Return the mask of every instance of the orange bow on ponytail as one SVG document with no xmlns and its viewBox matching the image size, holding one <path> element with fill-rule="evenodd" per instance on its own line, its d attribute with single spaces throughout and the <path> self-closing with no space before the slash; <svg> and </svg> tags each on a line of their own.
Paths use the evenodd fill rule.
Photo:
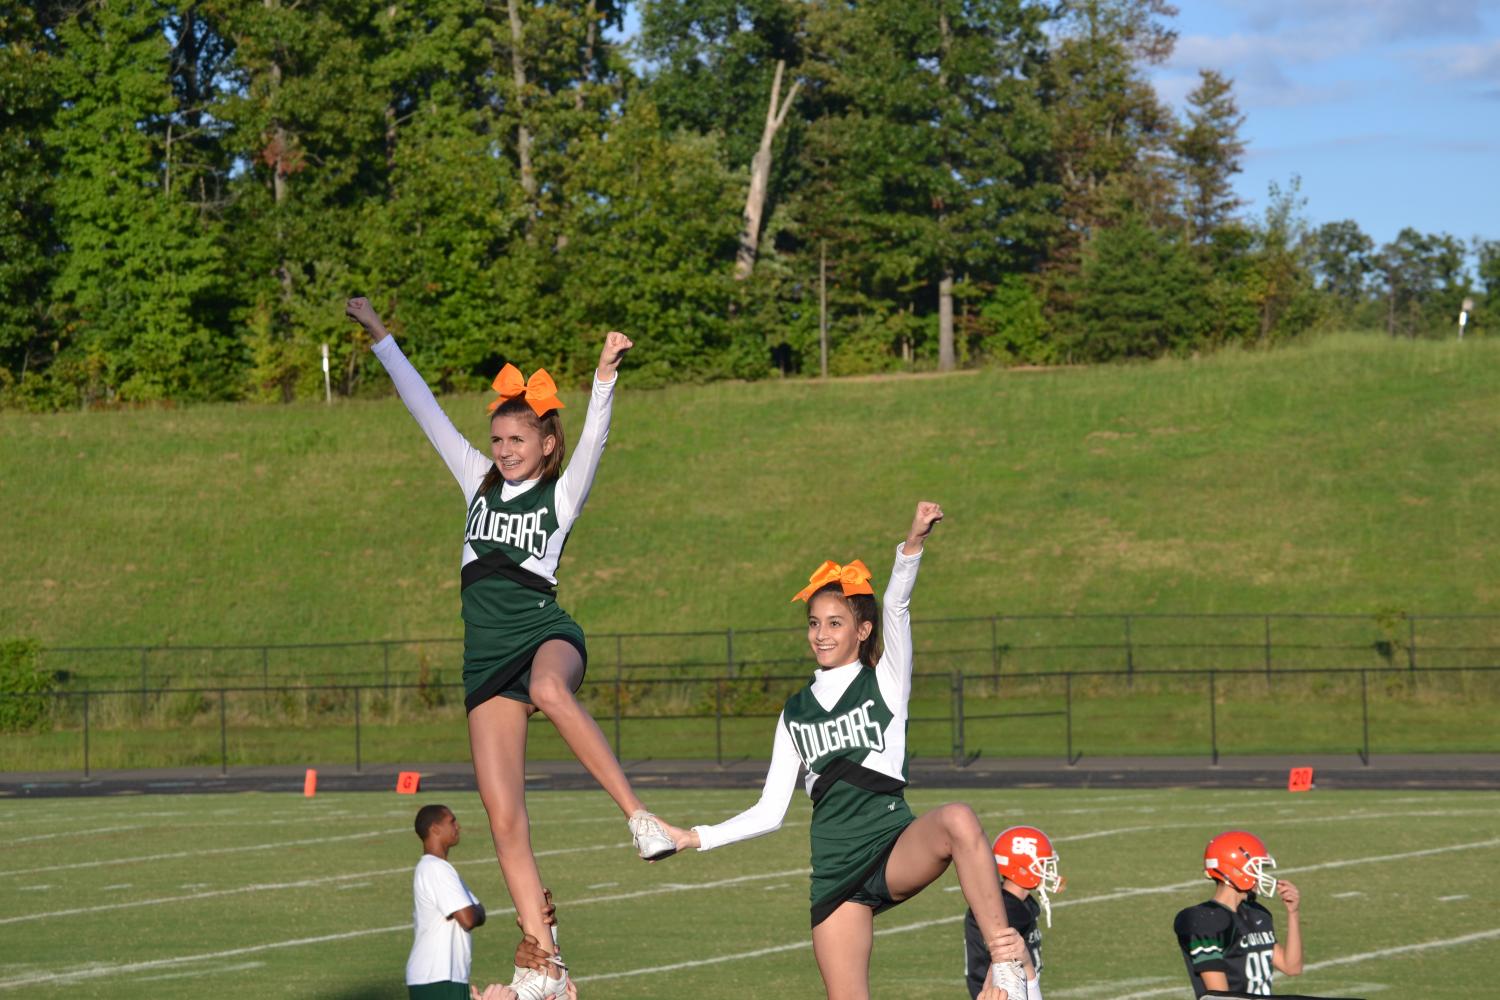
<svg viewBox="0 0 1500 1000">
<path fill-rule="evenodd" d="M 819 589 L 831 583 L 839 583 L 845 596 L 860 594 L 874 595 L 870 583 L 871 573 L 862 561 L 856 560 L 843 566 L 827 560 L 811 575 L 809 584 L 792 598 L 793 602 L 800 600 L 806 600 Z"/>
<path fill-rule="evenodd" d="M 487 406 L 490 413 L 504 403 L 522 395 L 539 419 L 551 410 L 564 408 L 564 404 L 557 398 L 557 388 L 551 376 L 543 369 L 537 369 L 528 380 L 523 380 L 521 373 L 513 364 L 507 363 L 493 381 L 492 388 L 500 395 Z"/>
</svg>

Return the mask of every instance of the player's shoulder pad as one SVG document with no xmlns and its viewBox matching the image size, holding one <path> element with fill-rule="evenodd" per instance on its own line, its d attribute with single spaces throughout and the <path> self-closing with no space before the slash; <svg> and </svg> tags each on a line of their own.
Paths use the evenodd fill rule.
<svg viewBox="0 0 1500 1000">
<path fill-rule="evenodd" d="M 1174 930 L 1178 935 L 1201 937 L 1216 936 L 1229 929 L 1232 919 L 1230 912 L 1221 906 L 1210 903 L 1202 903 L 1184 909 L 1178 913 L 1174 922 Z"/>
<path fill-rule="evenodd" d="M 1018 898 L 1009 892 L 1002 891 L 1002 896 L 1009 925 L 1018 929 L 1034 923 L 1036 919 L 1036 912 L 1031 908 L 1038 905 L 1029 898 L 1025 899 Z"/>
</svg>

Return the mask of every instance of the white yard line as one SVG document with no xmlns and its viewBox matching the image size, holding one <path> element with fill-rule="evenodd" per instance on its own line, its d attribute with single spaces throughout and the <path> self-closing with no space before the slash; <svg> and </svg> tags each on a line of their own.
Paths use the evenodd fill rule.
<svg viewBox="0 0 1500 1000">
<path fill-rule="evenodd" d="M 0 981 L 0 989 L 10 989 L 42 983 L 89 979 L 256 953 L 264 951 L 409 930 L 407 922 L 392 926 L 276 942 L 190 956 L 35 974 Z M 4 923 L 249 892 L 298 887 L 409 871 L 405 868 L 310 879 L 298 882 L 241 887 L 199 894 L 0 919 Z M 807 873 L 805 868 L 694 884 L 667 883 L 651 889 L 586 898 L 569 905 L 609 902 L 675 892 L 700 890 Z M 1500 843 L 1500 837 L 1488 840 L 1399 853 L 1333 861 L 1282 870 L 1288 874 L 1368 864 L 1492 847 Z M 600 974 L 586 979 L 597 980 L 621 978 L 752 958 L 810 947 L 810 939 L 792 943 L 682 963 Z M 1500 928 L 1461 937 L 1402 946 L 1310 964 L 1309 970 L 1346 964 L 1407 952 L 1453 946 L 1500 936 Z M 1200 885 L 1198 879 L 1154 887 L 1129 887 L 1094 896 L 1058 901 L 1057 906 L 1084 905 L 1141 895 L 1166 893 Z M 877 930 L 877 935 L 897 934 L 960 922 L 961 915 Z M 613 844 L 540 853 L 551 854 L 617 848 Z M 1132 994 L 1131 998 L 1165 995 L 1176 990 Z M 320 838 L 310 843 L 352 838 Z M 486 858 L 469 863 L 489 863 Z"/>
<path fill-rule="evenodd" d="M 215 848 L 122 858 L 32 867 L 12 870 L 0 871 L 0 876 L 18 876 L 50 871 L 71 870 L 215 855 L 271 850 L 279 850 L 283 848 L 370 838 L 407 832 L 407 828 L 400 828 L 343 835 L 231 847 Z"/>
<path fill-rule="evenodd" d="M 645 975 L 753 958 L 809 947 L 812 943 L 808 940 L 703 959 L 635 969 L 578 978 L 579 983 Z M 1134 896 L 1174 892 L 1201 884 L 1199 879 L 1157 887 L 1126 888 L 1094 896 L 1058 901 L 1054 906 L 1085 905 Z M 1498 839 L 1474 844 L 1455 845 L 1392 856 L 1388 855 L 1331 862 L 1299 869 L 1303 871 L 1386 861 L 1404 857 L 1418 857 L 1438 853 L 1472 849 L 1500 843 Z M 1500 936 L 1500 929 L 1441 942 L 1433 942 L 1307 965 L 1308 969 L 1352 962 L 1397 952 L 1458 944 L 1493 936 Z M 929 927 L 958 923 L 963 920 L 963 914 L 876 930 L 876 935 L 904 933 Z M 1134 997 L 1156 996 L 1187 992 L 1186 985 L 1129 996 Z"/>
<path fill-rule="evenodd" d="M 146 906 L 186 902 L 238 894 L 306 888 L 338 882 L 398 874 L 410 874 L 411 866 L 319 877 L 285 882 L 257 884 L 164 897 L 160 897 L 29 914 L 0 918 L 2 925 Z M 536 857 L 620 849 L 624 844 L 608 844 L 537 852 Z M 489 859 L 472 859 L 459 864 L 467 865 L 493 862 Z"/>
<path fill-rule="evenodd" d="M 0 990 L 13 989 L 45 983 L 67 982 L 123 975 L 160 968 L 168 968 L 204 961 L 211 961 L 268 951 L 399 932 L 411 933 L 411 923 L 405 922 L 397 925 L 267 943 L 213 952 L 113 965 L 96 965 L 55 972 L 32 973 L 0 981 Z M 673 883 L 649 889 L 570 901 L 569 907 L 679 892 L 715 889 L 748 882 L 808 874 L 806 868 L 738 877 L 690 885 Z M 488 911 L 493 915 L 514 912 L 508 909 Z"/>
<path fill-rule="evenodd" d="M 18 838 L 5 842 L 4 846 L 8 847 L 25 843 L 68 837 L 80 837 L 106 833 L 142 829 L 146 828 L 145 823 L 119 826 L 105 827 L 74 831 L 61 831 Z"/>
<path fill-rule="evenodd" d="M 1500 927 L 1451 938 L 1391 946 L 1383 949 L 1339 957 L 1305 964 L 1304 973 L 1430 950 L 1460 946 L 1476 942 L 1500 938 Z M 1146 1000 L 1157 997 L 1176 995 L 1187 996 L 1191 991 L 1183 984 L 1176 986 L 1121 995 L 1110 993 L 1110 1000 Z"/>
</svg>

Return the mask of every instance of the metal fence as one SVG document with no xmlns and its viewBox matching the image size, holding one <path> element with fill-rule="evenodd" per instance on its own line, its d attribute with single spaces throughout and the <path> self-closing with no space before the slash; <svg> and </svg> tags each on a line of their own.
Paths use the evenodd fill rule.
<svg viewBox="0 0 1500 1000">
<path fill-rule="evenodd" d="M 1128 674 L 1165 670 L 1258 669 L 1267 673 L 1313 669 L 1427 669 L 1500 665 L 1500 616 L 1473 615 L 1157 614 L 1001 615 L 914 620 L 919 669 L 994 675 L 1115 670 Z M 57 674 L 66 690 L 94 686 L 150 688 L 303 684 L 396 685 L 456 679 L 461 659 L 461 638 L 432 638 L 345 642 L 162 646 L 51 647 L 43 650 L 44 663 Z M 803 632 L 796 628 L 589 634 L 590 671 L 642 677 L 738 676 L 800 669 L 807 663 Z"/>
<path fill-rule="evenodd" d="M 961 767 L 979 756 L 1054 755 L 1075 764 L 1084 754 L 1200 754 L 1215 762 L 1225 753 L 1304 752 L 1358 753 L 1366 763 L 1373 752 L 1500 751 L 1500 735 L 1490 721 L 1500 701 L 1500 667 L 1416 667 L 1402 667 L 1145 669 L 923 672 L 914 676 L 908 747 L 917 756 L 947 758 Z M 451 683 L 390 683 L 84 689 L 0 697 L 47 704 L 45 716 L 29 733 L 0 736 L 4 770 L 96 770 L 104 741 L 106 766 L 218 765 L 225 773 L 232 764 L 415 762 L 468 759 L 460 684 Z M 607 676 L 592 675 L 579 692 L 622 758 L 711 758 L 718 762 L 766 755 L 781 702 L 808 679 L 806 671 L 748 676 L 742 672 L 682 677 L 633 676 L 622 668 Z M 542 756 L 566 754 L 549 725 L 532 737 Z"/>
</svg>

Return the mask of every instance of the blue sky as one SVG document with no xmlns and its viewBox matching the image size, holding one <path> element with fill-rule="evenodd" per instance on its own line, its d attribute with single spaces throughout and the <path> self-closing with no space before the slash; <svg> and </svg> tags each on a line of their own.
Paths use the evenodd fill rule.
<svg viewBox="0 0 1500 1000">
<path fill-rule="evenodd" d="M 1351 218 L 1380 243 L 1392 239 L 1402 227 L 1500 239 L 1500 0 L 1178 0 L 1180 37 L 1172 59 L 1149 73 L 1162 97 L 1180 108 L 1201 67 L 1216 68 L 1234 80 L 1248 149 L 1235 187 L 1254 213 L 1265 207 L 1267 186 L 1300 174 L 1308 218 L 1314 223 Z"/>
</svg>

